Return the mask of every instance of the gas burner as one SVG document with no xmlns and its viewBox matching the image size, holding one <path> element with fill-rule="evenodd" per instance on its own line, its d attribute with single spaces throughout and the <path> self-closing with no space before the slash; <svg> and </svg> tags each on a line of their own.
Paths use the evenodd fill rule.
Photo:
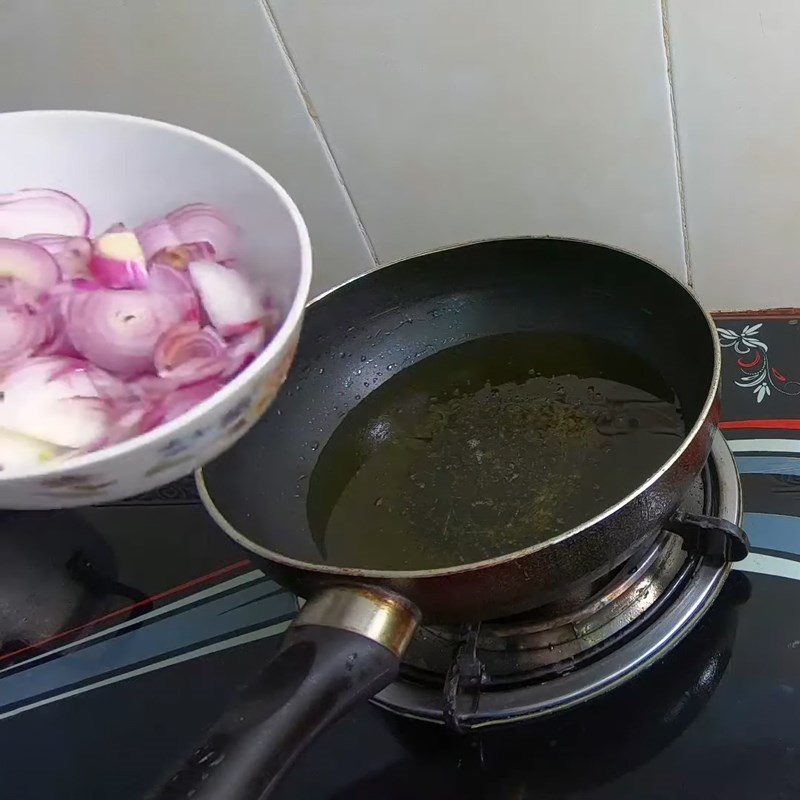
<svg viewBox="0 0 800 800">
<path fill-rule="evenodd" d="M 676 577 L 688 559 L 679 536 L 666 532 L 643 556 L 631 560 L 602 588 L 588 597 L 586 604 L 565 613 L 549 614 L 550 607 L 544 607 L 514 618 L 488 622 L 468 628 L 426 627 L 419 631 L 406 654 L 402 670 L 408 679 L 423 682 L 450 672 L 454 651 L 474 648 L 481 663 L 481 684 L 483 688 L 508 686 L 570 671 L 603 648 L 610 646 L 620 632 L 631 633 L 630 626 L 639 622 L 676 582 Z"/>
<path fill-rule="evenodd" d="M 110 543 L 77 510 L 54 511 L 0 511 L 0 659 L 4 666 L 29 656 L 32 648 L 40 648 L 56 638 L 61 644 L 68 633 L 123 605 L 136 605 L 130 614 L 143 613 L 152 607 L 143 593 L 118 581 L 116 559 Z"/>
<path fill-rule="evenodd" d="M 730 562 L 717 554 L 698 554 L 678 534 L 665 531 L 655 542 L 602 580 L 596 581 L 566 600 L 513 617 L 460 628 L 437 626 L 421 627 L 409 647 L 397 681 L 374 697 L 375 704 L 406 717 L 447 724 L 455 729 L 465 730 L 540 716 L 577 704 L 621 684 L 665 654 L 693 628 L 717 596 L 730 570 Z M 735 462 L 721 434 L 716 434 L 707 465 L 685 499 L 680 511 L 691 514 L 705 514 L 738 524 L 741 517 L 741 489 Z"/>
</svg>

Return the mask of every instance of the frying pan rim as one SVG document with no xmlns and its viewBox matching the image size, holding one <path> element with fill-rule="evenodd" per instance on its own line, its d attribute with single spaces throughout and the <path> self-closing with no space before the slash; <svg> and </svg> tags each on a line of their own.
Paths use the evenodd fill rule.
<svg viewBox="0 0 800 800">
<path fill-rule="evenodd" d="M 577 238 L 550 236 L 510 236 L 470 241 L 419 253 L 352 277 L 316 296 L 306 306 L 311 306 L 356 281 L 361 280 L 377 272 L 416 258 L 485 243 L 534 240 L 588 244 L 635 258 L 659 271 L 692 299 L 708 325 L 713 352 L 713 369 L 706 398 L 694 424 L 674 453 L 649 478 L 620 500 L 593 517 L 555 537 L 493 558 L 453 566 L 422 570 L 383 570 L 342 567 L 299 560 L 269 549 L 253 541 L 233 527 L 216 506 L 206 486 L 202 466 L 195 471 L 195 479 L 201 501 L 216 524 L 232 539 L 245 548 L 265 559 L 288 567 L 318 574 L 351 579 L 370 578 L 400 581 L 449 576 L 493 567 L 522 559 L 579 534 L 592 527 L 634 501 L 673 467 L 700 434 L 706 424 L 715 402 L 721 375 L 721 348 L 712 317 L 699 301 L 692 290 L 664 268 L 637 254 L 617 247 Z"/>
</svg>

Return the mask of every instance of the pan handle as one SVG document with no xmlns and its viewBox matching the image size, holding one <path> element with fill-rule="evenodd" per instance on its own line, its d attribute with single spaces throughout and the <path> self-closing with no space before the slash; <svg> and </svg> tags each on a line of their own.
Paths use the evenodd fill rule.
<svg viewBox="0 0 800 800">
<path fill-rule="evenodd" d="M 665 526 L 666 530 L 673 532 L 683 538 L 685 548 L 692 553 L 715 556 L 723 561 L 740 561 L 747 557 L 749 550 L 749 540 L 746 533 L 740 526 L 723 519 L 680 511 L 675 513 Z"/>
<path fill-rule="evenodd" d="M 180 769 L 153 795 L 150 800 L 263 800 L 272 792 L 287 769 L 316 735 L 361 699 L 369 697 L 396 679 L 401 657 L 419 621 L 419 611 L 404 598 L 379 589 L 358 586 L 328 588 L 309 600 L 289 629 L 278 653 L 243 691 L 206 735 L 204 743 L 195 750 Z"/>
</svg>

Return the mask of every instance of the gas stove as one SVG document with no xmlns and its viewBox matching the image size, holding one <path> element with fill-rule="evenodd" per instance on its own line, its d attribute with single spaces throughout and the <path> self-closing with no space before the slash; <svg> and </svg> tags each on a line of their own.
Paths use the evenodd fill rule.
<svg viewBox="0 0 800 800">
<path fill-rule="evenodd" d="M 321 735 L 285 778 L 274 800 L 478 800 L 541 800 L 657 800 L 755 797 L 766 800 L 797 797 L 800 792 L 800 446 L 800 386 L 790 368 L 800 343 L 796 316 L 720 319 L 731 347 L 723 349 L 723 430 L 741 475 L 742 493 L 728 450 L 718 441 L 703 477 L 686 500 L 685 510 L 735 520 L 743 513 L 753 552 L 731 570 L 714 554 L 701 555 L 668 532 L 621 569 L 553 607 L 467 629 L 423 628 L 414 642 L 399 680 L 371 703 L 362 704 Z M 19 800 L 141 800 L 226 706 L 237 689 L 272 655 L 297 603 L 218 530 L 199 503 L 191 477 L 157 492 L 108 506 L 53 513 L 0 515 L 0 747 L 5 765 L 2 796 Z M 760 402 L 749 381 L 754 358 L 743 339 L 763 345 L 760 358 L 781 375 Z"/>
<path fill-rule="evenodd" d="M 677 534 L 664 530 L 654 542 L 603 578 L 581 588 L 566 599 L 511 618 L 462 627 L 421 627 L 406 652 L 399 679 L 373 699 L 377 706 L 405 717 L 443 723 L 457 731 L 518 721 L 562 710 L 617 686 L 663 656 L 697 624 L 720 591 L 732 564 L 717 553 L 698 554 Z M 739 524 L 742 511 L 741 487 L 734 459 L 721 434 L 716 435 L 707 465 L 685 497 L 680 512 L 704 514 Z"/>
<path fill-rule="evenodd" d="M 500 726 L 488 726 L 457 736 L 441 725 L 428 725 L 376 709 L 361 709 L 349 723 L 343 722 L 304 757 L 278 793 L 279 800 L 322 798 L 333 800 L 398 800 L 411 797 L 421 800 L 534 800 L 562 798 L 593 800 L 741 797 L 790 798 L 787 788 L 798 786 L 797 754 L 769 746 L 770 723 L 760 717 L 750 729 L 735 718 L 736 706 L 755 713 L 761 687 L 746 688 L 754 669 L 735 669 L 735 648 L 743 632 L 752 644 L 765 644 L 769 638 L 753 639 L 743 612 L 751 598 L 751 584 L 745 573 L 734 571 L 724 583 L 718 597 L 694 629 L 664 657 L 617 689 L 552 715 Z M 775 739 L 785 737 L 790 711 L 775 712 L 783 699 L 797 712 L 796 701 L 784 690 L 763 709 L 776 723 Z M 785 676 L 791 667 L 784 660 L 774 665 L 775 674 Z M 764 655 L 775 655 L 768 646 Z"/>
</svg>

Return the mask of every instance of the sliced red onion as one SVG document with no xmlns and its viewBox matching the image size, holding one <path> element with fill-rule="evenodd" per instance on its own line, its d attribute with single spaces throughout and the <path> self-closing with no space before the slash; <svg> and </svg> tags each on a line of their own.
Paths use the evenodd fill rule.
<svg viewBox="0 0 800 800">
<path fill-rule="evenodd" d="M 140 290 L 115 291 L 110 289 L 90 292 L 78 292 L 69 297 L 66 314 L 66 328 L 70 339 L 77 350 L 96 365 L 117 374 L 131 375 L 152 370 L 154 349 L 159 337 L 171 327 L 181 321 L 183 315 L 180 303 L 169 295 Z"/>
<path fill-rule="evenodd" d="M 113 444 L 144 433 L 159 423 L 162 415 L 158 417 L 153 413 L 153 406 L 149 403 L 136 399 L 130 399 L 112 404 L 110 414 L 110 418 L 105 445 Z"/>
<path fill-rule="evenodd" d="M 75 357 L 79 355 L 68 336 L 66 330 L 63 326 L 58 328 L 55 332 L 35 353 L 40 356 L 54 356 Z"/>
<path fill-rule="evenodd" d="M 105 286 L 93 280 L 80 278 L 71 280 L 63 281 L 53 288 L 50 293 L 51 296 L 60 296 L 62 297 L 70 295 L 75 292 L 88 292 L 106 290 Z"/>
<path fill-rule="evenodd" d="M 96 241 L 94 251 L 89 264 L 91 273 L 97 281 L 108 288 L 117 289 L 143 289 L 148 285 L 148 276 L 144 254 L 134 233 L 129 230 L 104 234 Z"/>
<path fill-rule="evenodd" d="M 53 444 L 6 430 L 0 428 L 0 473 L 6 477 L 14 474 L 41 467 L 52 462 L 68 451 Z"/>
<path fill-rule="evenodd" d="M 186 270 L 192 261 L 215 261 L 215 249 L 207 242 L 192 242 L 172 247 L 162 248 L 148 261 L 152 265 L 157 264 L 181 271 Z"/>
<path fill-rule="evenodd" d="M 79 355 L 72 344 L 67 334 L 65 324 L 65 304 L 68 298 L 64 292 L 63 284 L 59 284 L 52 293 L 43 299 L 39 306 L 39 314 L 46 322 L 46 335 L 41 345 L 35 353 L 39 356 L 55 356 L 74 357 Z"/>
<path fill-rule="evenodd" d="M 6 238 L 0 238 L 0 279 L 7 278 L 18 280 L 29 284 L 40 291 L 47 291 L 57 284 L 59 278 L 59 272 L 57 264 L 51 255 L 43 248 L 30 242 Z"/>
<path fill-rule="evenodd" d="M 141 428 L 143 421 L 147 415 L 149 409 L 148 405 L 140 401 L 130 402 L 117 406 L 112 424 L 113 429 L 110 435 L 115 441 L 120 441 L 142 432 Z"/>
<path fill-rule="evenodd" d="M 53 256 L 60 252 L 66 241 L 73 237 L 56 234 L 30 234 L 20 238 L 24 241 L 28 241 L 43 248 Z"/>
<path fill-rule="evenodd" d="M 180 243 L 203 242 L 209 243 L 213 249 L 218 260 L 232 259 L 236 254 L 236 247 L 238 240 L 238 231 L 235 225 L 226 219 L 220 210 L 209 204 L 201 203 L 194 203 L 179 208 L 166 215 L 166 221 L 170 224 Z"/>
<path fill-rule="evenodd" d="M 168 393 L 162 395 L 154 401 L 140 405 L 140 414 L 136 422 L 139 433 L 143 433 L 155 427 L 178 417 L 212 395 L 225 385 L 217 379 L 210 379 L 198 383 L 176 388 Z"/>
<path fill-rule="evenodd" d="M 200 329 L 198 322 L 190 321 L 175 326 L 166 332 L 159 340 L 155 348 L 154 363 L 158 375 L 163 378 L 171 378 L 184 384 L 194 383 L 218 376 L 223 372 L 227 364 L 225 342 L 211 326 Z"/>
<path fill-rule="evenodd" d="M 48 327 L 46 318 L 42 315 L 33 313 L 26 309 L 0 307 L 0 368 L 6 368 L 20 362 L 35 352 L 48 335 Z"/>
<path fill-rule="evenodd" d="M 55 257 L 63 279 L 78 279 L 89 278 L 91 274 L 89 264 L 92 254 L 92 244 L 89 239 L 80 237 L 73 237 L 66 242 L 64 247 Z"/>
<path fill-rule="evenodd" d="M 66 280 L 90 277 L 89 263 L 92 253 L 92 243 L 87 237 L 73 237 L 50 235 L 31 235 L 23 238 L 24 241 L 29 241 L 42 247 L 53 257 L 59 268 L 62 279 Z"/>
<path fill-rule="evenodd" d="M 66 193 L 51 189 L 24 189 L 14 193 L 0 195 L 0 237 L 19 238 L 32 234 L 51 234 L 83 237 L 88 235 L 90 227 L 89 215 L 84 207 L 76 200 Z"/>
<path fill-rule="evenodd" d="M 0 403 L 0 428 L 62 447 L 85 448 L 105 438 L 109 421 L 109 403 L 98 397 L 91 381 L 75 369 L 64 371 L 69 359 L 34 357 L 6 372 L 2 380 L 2 399 Z"/>
<path fill-rule="evenodd" d="M 170 394 L 156 411 L 161 413 L 160 424 L 170 421 L 180 416 L 204 400 L 210 397 L 225 384 L 217 379 L 210 379 L 183 387 Z"/>
<path fill-rule="evenodd" d="M 153 264 L 150 269 L 149 278 L 149 290 L 158 293 L 168 295 L 180 306 L 183 320 L 200 320 L 200 303 L 191 280 L 187 272 L 183 272 L 158 264 Z"/>
<path fill-rule="evenodd" d="M 89 399 L 95 400 L 92 404 L 78 403 L 76 409 L 82 413 L 98 409 L 105 414 L 104 422 L 105 426 L 101 436 L 80 447 L 76 452 L 86 452 L 113 444 L 144 432 L 142 421 L 149 412 L 151 404 L 143 401 L 133 393 L 127 383 L 82 358 L 60 358 L 45 360 L 51 371 L 50 380 L 58 382 L 64 396 L 70 396 L 77 401 Z M 63 401 L 69 410 L 73 410 L 67 402 Z"/>
<path fill-rule="evenodd" d="M 136 399 L 124 380 L 113 375 L 103 369 L 80 357 L 65 357 L 58 360 L 60 365 L 54 369 L 53 377 L 60 380 L 78 396 L 94 396 L 111 401 L 118 402 Z"/>
<path fill-rule="evenodd" d="M 81 396 L 95 397 L 99 395 L 94 384 L 89 376 L 88 371 L 92 365 L 84 359 L 65 357 L 37 357 L 30 359 L 24 366 L 13 371 L 20 380 L 41 381 L 47 384 L 57 382 L 61 393 L 58 397 Z"/>
<path fill-rule="evenodd" d="M 158 252 L 164 249 L 178 246 L 182 243 L 167 220 L 163 218 L 159 218 L 148 221 L 137 227 L 134 231 L 147 260 L 151 258 Z"/>
<path fill-rule="evenodd" d="M 117 222 L 93 242 L 88 238 L 89 220 L 85 209 L 72 198 L 56 190 L 32 189 L 0 197 L 0 469 L 26 469 L 51 459 L 92 450 L 131 438 L 177 417 L 216 392 L 260 353 L 278 314 L 264 307 L 247 280 L 234 270 L 237 230 L 215 207 L 200 203 L 183 206 L 132 231 Z"/>
<path fill-rule="evenodd" d="M 258 325 L 243 334 L 228 341 L 226 369 L 222 372 L 222 377 L 227 379 L 237 374 L 250 364 L 263 349 L 267 338 L 265 327 L 262 325 Z"/>
<path fill-rule="evenodd" d="M 225 337 L 232 336 L 245 332 L 259 322 L 264 315 L 264 310 L 254 290 L 240 273 L 210 261 L 200 261 L 190 263 L 189 272 L 204 309 L 214 327 Z"/>
<path fill-rule="evenodd" d="M 213 249 L 217 260 L 222 261 L 234 258 L 238 236 L 237 228 L 216 208 L 208 204 L 196 203 L 183 206 L 170 212 L 163 218 L 153 219 L 134 229 L 148 260 L 161 250 L 187 244 L 205 242 Z"/>
<path fill-rule="evenodd" d="M 32 311 L 36 311 L 40 308 L 42 295 L 38 290 L 29 284 L 24 282 L 12 279 L 0 279 L 0 306 L 16 308 L 26 308 Z"/>
<path fill-rule="evenodd" d="M 101 447 L 107 438 L 110 422 L 111 406 L 108 401 L 95 397 L 72 396 L 59 401 L 51 407 L 42 409 L 42 417 L 33 428 L 40 430 L 42 437 L 47 436 L 46 440 L 63 447 L 84 448 L 91 450 Z"/>
</svg>

